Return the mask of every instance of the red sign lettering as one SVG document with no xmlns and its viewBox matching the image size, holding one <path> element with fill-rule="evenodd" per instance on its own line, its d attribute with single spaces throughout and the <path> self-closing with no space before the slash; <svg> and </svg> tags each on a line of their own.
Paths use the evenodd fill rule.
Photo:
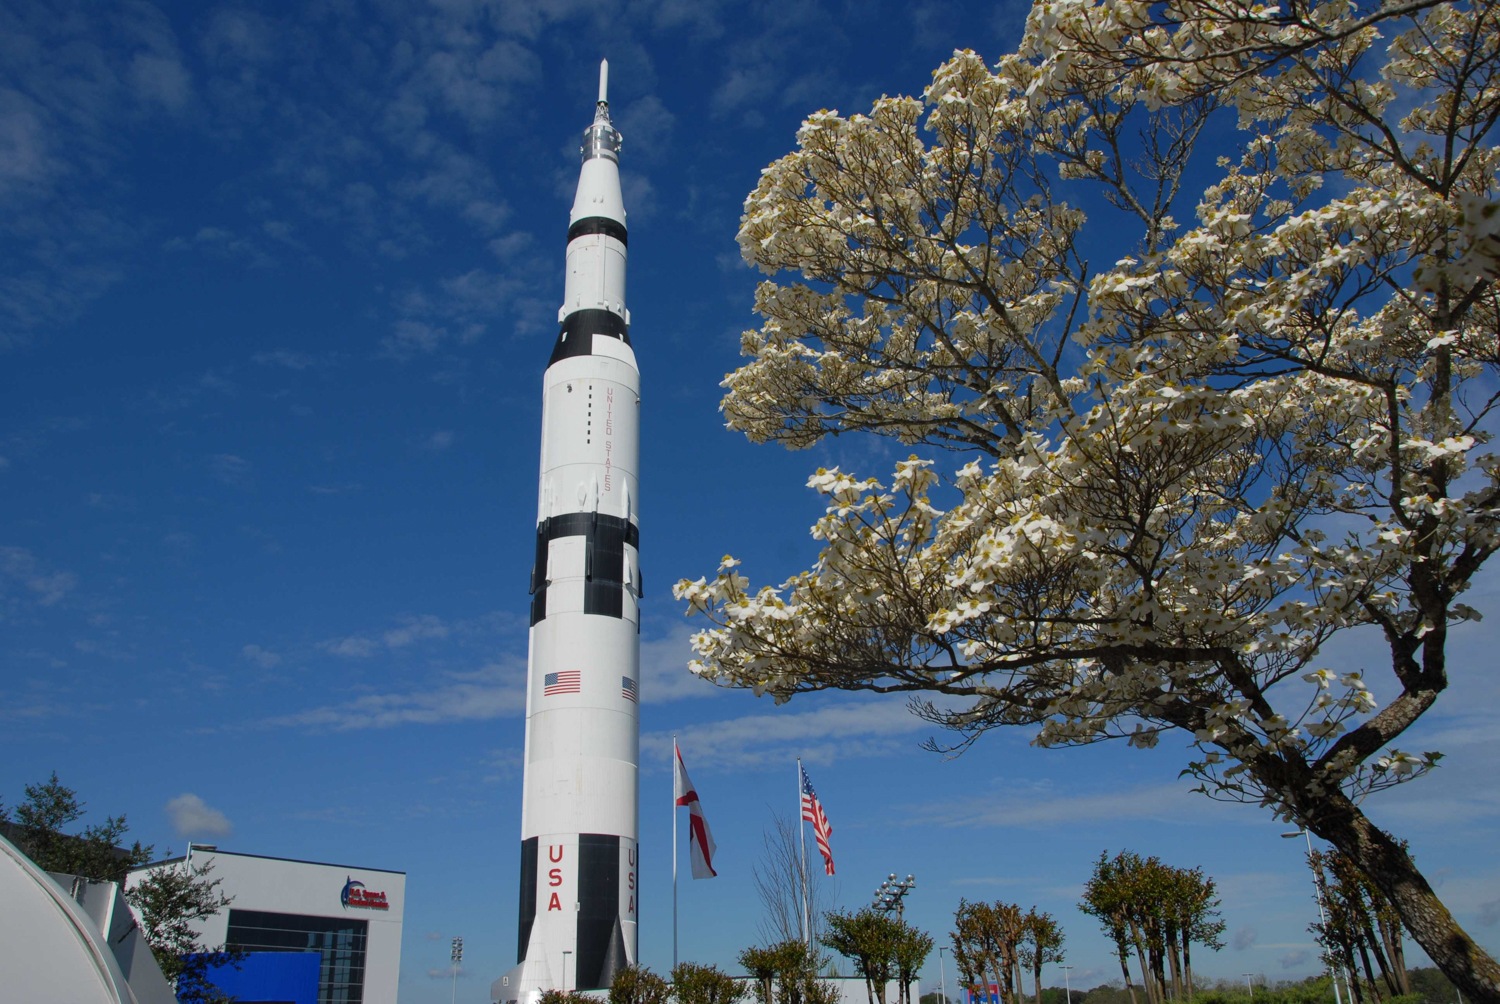
<svg viewBox="0 0 1500 1004">
<path fill-rule="evenodd" d="M 369 909 L 384 910 L 390 909 L 386 893 L 382 891 L 373 891 L 360 888 L 354 888 L 349 891 L 347 906 Z"/>
</svg>

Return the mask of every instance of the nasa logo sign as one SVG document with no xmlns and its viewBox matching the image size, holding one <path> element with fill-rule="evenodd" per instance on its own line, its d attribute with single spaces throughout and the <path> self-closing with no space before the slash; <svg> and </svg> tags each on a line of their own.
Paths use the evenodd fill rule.
<svg viewBox="0 0 1500 1004">
<path fill-rule="evenodd" d="M 346 876 L 346 882 L 340 893 L 340 902 L 345 909 L 352 908 L 387 910 L 389 906 L 385 892 L 368 890 L 363 883 Z"/>
</svg>

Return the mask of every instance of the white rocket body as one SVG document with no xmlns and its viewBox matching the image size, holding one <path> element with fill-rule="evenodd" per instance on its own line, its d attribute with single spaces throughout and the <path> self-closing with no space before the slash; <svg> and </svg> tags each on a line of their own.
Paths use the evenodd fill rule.
<svg viewBox="0 0 1500 1004">
<path fill-rule="evenodd" d="M 637 962 L 639 572 L 638 539 L 639 375 L 629 337 L 625 296 L 626 226 L 618 172 L 619 135 L 608 119 L 605 64 L 594 122 L 584 134 L 583 160 L 568 233 L 564 303 L 559 312 L 560 332 L 544 376 L 541 457 L 535 567 L 533 571 L 524 768 L 518 966 L 492 985 L 492 1000 L 528 1002 L 545 990 L 606 989 L 619 969 Z"/>
</svg>

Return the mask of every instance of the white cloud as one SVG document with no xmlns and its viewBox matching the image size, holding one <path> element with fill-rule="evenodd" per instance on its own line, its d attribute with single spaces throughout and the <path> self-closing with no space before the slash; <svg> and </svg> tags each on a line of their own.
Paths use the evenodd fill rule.
<svg viewBox="0 0 1500 1004">
<path fill-rule="evenodd" d="M 640 678 L 641 700 L 646 703 L 656 703 L 696 697 L 709 697 L 725 693 L 724 688 L 719 688 L 689 672 L 687 665 L 692 656 L 689 640 L 694 630 L 691 625 L 677 621 L 664 636 L 642 639 L 640 647 Z"/>
<path fill-rule="evenodd" d="M 53 169 L 47 138 L 36 104 L 23 95 L 11 90 L 0 91 L 0 197 L 44 180 Z"/>
<path fill-rule="evenodd" d="M 340 656 L 354 658 L 364 658 L 374 655 L 378 648 L 378 643 L 369 638 L 358 636 L 350 636 L 344 638 L 330 640 L 320 643 L 319 647 L 328 653 Z"/>
<path fill-rule="evenodd" d="M 137 53 L 131 62 L 129 76 L 137 96 L 175 111 L 183 107 L 192 95 L 189 75 L 175 55 Z"/>
<path fill-rule="evenodd" d="M 1180 783 L 1172 783 L 1095 791 L 1065 792 L 1056 790 L 1049 784 L 1025 784 L 1018 781 L 1001 790 L 987 793 L 985 798 L 957 803 L 944 803 L 922 808 L 913 817 L 947 826 L 991 827 L 996 826 L 1035 826 L 1046 827 L 1107 819 L 1151 819 L 1178 822 L 1185 818 L 1211 819 L 1216 807 L 1231 812 L 1229 805 L 1210 802 Z"/>
<path fill-rule="evenodd" d="M 240 488 L 248 487 L 253 480 L 253 464 L 241 457 L 230 454 L 218 454 L 210 457 L 208 463 L 209 469 L 213 477 L 221 483 L 229 487 Z"/>
<path fill-rule="evenodd" d="M 209 806 L 197 794 L 185 793 L 170 800 L 165 807 L 170 820 L 178 835 L 184 838 L 228 836 L 232 831 L 232 825 L 222 812 Z"/>
<path fill-rule="evenodd" d="M 1500 923 L 1500 897 L 1479 904 L 1478 915 L 1478 922 L 1480 926 L 1489 927 Z"/>
<path fill-rule="evenodd" d="M 881 755 L 911 748 L 911 733 L 931 728 L 898 701 L 852 699 L 801 712 L 785 708 L 765 713 L 677 728 L 676 733 L 685 757 L 690 755 L 695 768 L 700 763 L 717 767 L 758 767 L 783 762 L 794 755 L 814 764 Z M 643 759 L 670 760 L 671 733 L 655 733 L 642 737 Z"/>
<path fill-rule="evenodd" d="M 7 579 L 22 586 L 41 606 L 52 606 L 61 600 L 76 587 L 77 577 L 71 572 L 45 569 L 31 551 L 18 547 L 0 547 L 0 585 Z"/>
<path fill-rule="evenodd" d="M 406 724 L 439 724 L 449 722 L 487 720 L 513 715 L 525 707 L 525 663 L 512 662 L 490 664 L 470 673 L 448 674 L 443 680 L 428 690 L 365 695 L 336 705 L 330 705 L 268 720 L 261 724 L 268 727 L 322 728 L 340 731 L 391 727 Z"/>
<path fill-rule="evenodd" d="M 668 158 L 670 153 L 671 135 L 676 119 L 657 95 L 648 95 L 629 104 L 617 119 L 622 134 L 629 143 L 632 156 L 638 151 L 642 153 L 647 163 Z"/>
<path fill-rule="evenodd" d="M 427 439 L 425 443 L 426 448 L 434 452 L 440 452 L 448 450 L 453 444 L 456 434 L 451 430 L 439 430 L 432 433 Z"/>
<path fill-rule="evenodd" d="M 354 635 L 326 640 L 318 644 L 318 648 L 330 654 L 350 658 L 368 658 L 377 654 L 383 648 L 391 650 L 400 649 L 422 640 L 446 639 L 452 630 L 448 624 L 433 614 L 399 617 L 397 626 L 382 632 L 378 638 L 361 635 Z"/>
<path fill-rule="evenodd" d="M 447 638 L 450 629 L 441 619 L 433 615 L 420 615 L 422 616 L 404 618 L 401 626 L 383 633 L 382 639 L 387 646 L 394 649 L 406 646 L 417 640 Z"/>
<path fill-rule="evenodd" d="M 258 352 L 251 357 L 256 364 L 279 366 L 296 371 L 302 371 L 322 365 L 329 361 L 326 357 L 320 358 L 302 351 L 282 349 Z"/>
<path fill-rule="evenodd" d="M 242 648 L 241 653 L 244 658 L 261 668 L 270 669 L 280 664 L 282 658 L 275 653 L 253 644 L 248 644 Z"/>
</svg>

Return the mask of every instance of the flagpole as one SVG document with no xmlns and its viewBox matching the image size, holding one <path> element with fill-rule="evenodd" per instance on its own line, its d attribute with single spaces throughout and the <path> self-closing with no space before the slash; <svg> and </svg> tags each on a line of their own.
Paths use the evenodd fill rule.
<svg viewBox="0 0 1500 1004">
<path fill-rule="evenodd" d="M 797 780 L 798 802 L 797 816 L 798 822 L 800 854 L 800 869 L 798 880 L 802 893 L 804 945 L 810 947 L 810 919 L 808 870 L 806 864 L 805 831 L 802 814 L 802 800 L 803 774 L 800 757 L 796 758 L 798 775 Z"/>
<path fill-rule="evenodd" d="M 676 752 L 676 731 L 672 735 L 672 968 L 676 970 L 676 760 L 681 753 Z"/>
</svg>

